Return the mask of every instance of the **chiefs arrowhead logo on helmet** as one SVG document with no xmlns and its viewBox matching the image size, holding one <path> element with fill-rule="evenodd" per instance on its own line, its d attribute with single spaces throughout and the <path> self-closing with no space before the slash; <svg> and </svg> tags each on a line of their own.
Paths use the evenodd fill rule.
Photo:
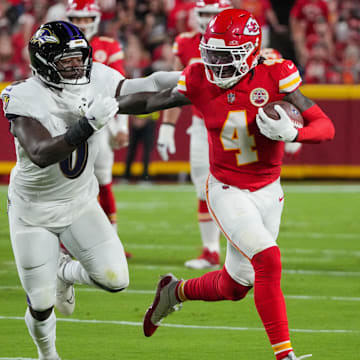
<svg viewBox="0 0 360 360">
<path fill-rule="evenodd" d="M 254 35 L 259 35 L 260 31 L 260 27 L 254 18 L 249 18 L 245 26 L 244 31 L 244 35 L 250 35 L 256 36 Z"/>
</svg>

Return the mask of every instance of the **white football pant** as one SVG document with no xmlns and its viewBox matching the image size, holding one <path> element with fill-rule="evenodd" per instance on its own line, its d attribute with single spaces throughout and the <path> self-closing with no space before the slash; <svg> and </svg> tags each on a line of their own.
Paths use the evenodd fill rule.
<svg viewBox="0 0 360 360">
<path fill-rule="evenodd" d="M 208 142 L 207 131 L 203 120 L 196 116 L 192 116 L 192 125 L 188 128 L 187 132 L 190 136 L 190 157 L 191 175 L 191 179 L 195 187 L 198 199 L 206 201 L 206 182 L 209 172 L 209 147 Z"/>
<path fill-rule="evenodd" d="M 254 271 L 250 261 L 256 254 L 275 245 L 279 230 L 282 210 L 284 201 L 283 192 L 279 179 L 257 191 L 242 190 L 236 187 L 230 186 L 217 180 L 214 176 L 210 175 L 207 184 L 207 196 L 208 206 L 212 216 L 222 230 L 228 241 L 225 265 L 228 272 L 233 279 L 244 286 L 250 286 L 254 284 Z"/>
<path fill-rule="evenodd" d="M 48 228 L 26 224 L 21 220 L 23 207 L 21 201 L 17 201 L 16 197 L 12 196 L 8 211 L 9 219 L 11 240 L 17 268 L 22 285 L 28 296 L 32 308 L 36 311 L 43 311 L 55 305 L 56 282 L 59 252 L 59 240 L 63 243 L 67 249 L 83 266 L 90 278 L 109 289 L 117 290 L 125 288 L 129 285 L 128 267 L 123 247 L 121 241 L 95 198 L 79 210 L 79 216 L 74 218 L 71 224 L 67 226 Z"/>
</svg>

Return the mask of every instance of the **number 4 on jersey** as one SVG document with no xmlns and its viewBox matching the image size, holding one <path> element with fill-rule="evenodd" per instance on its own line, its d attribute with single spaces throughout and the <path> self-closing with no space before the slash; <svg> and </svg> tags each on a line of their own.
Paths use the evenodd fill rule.
<svg viewBox="0 0 360 360">
<path fill-rule="evenodd" d="M 247 115 L 245 110 L 238 111 L 231 111 L 229 112 L 224 124 L 220 136 L 220 140 L 225 151 L 237 151 L 235 154 L 238 167 L 239 166 L 244 165 L 258 161 L 258 155 L 257 153 L 254 135 L 250 135 L 247 122 Z"/>
</svg>

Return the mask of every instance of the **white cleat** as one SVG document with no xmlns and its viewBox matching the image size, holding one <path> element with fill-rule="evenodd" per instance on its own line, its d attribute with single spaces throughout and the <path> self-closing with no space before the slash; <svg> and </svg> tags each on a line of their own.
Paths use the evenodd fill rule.
<svg viewBox="0 0 360 360">
<path fill-rule="evenodd" d="M 206 248 L 204 248 L 202 253 L 198 258 L 189 260 L 184 263 L 185 267 L 198 270 L 205 269 L 214 269 L 219 267 L 220 263 L 220 256 L 218 252 L 214 251 L 215 252 L 211 252 Z"/>
<path fill-rule="evenodd" d="M 55 306 L 60 313 L 65 316 L 70 316 L 74 312 L 75 306 L 75 292 L 73 284 L 67 282 L 63 280 L 63 273 L 64 267 L 70 260 L 71 262 L 71 257 L 65 253 L 61 252 L 59 258 L 57 278 L 56 295 L 56 301 Z"/>
<path fill-rule="evenodd" d="M 147 309 L 143 322 L 143 327 L 144 335 L 148 337 L 152 336 L 160 324 L 161 320 L 173 312 L 180 309 L 181 305 L 176 298 L 175 291 L 176 286 L 179 281 L 173 274 L 169 273 L 169 274 L 162 276 L 157 286 L 156 294 L 153 302 L 151 306 Z"/>
<path fill-rule="evenodd" d="M 296 357 L 294 352 L 293 351 L 291 352 L 283 359 L 281 360 L 302 360 L 307 358 L 312 357 L 312 354 L 309 354 L 298 357 Z"/>
</svg>

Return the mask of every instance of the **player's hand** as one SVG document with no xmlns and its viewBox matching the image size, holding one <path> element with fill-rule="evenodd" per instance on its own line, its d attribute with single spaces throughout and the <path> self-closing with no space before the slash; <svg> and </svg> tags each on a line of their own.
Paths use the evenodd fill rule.
<svg viewBox="0 0 360 360">
<path fill-rule="evenodd" d="M 163 161 L 168 161 L 168 153 L 173 154 L 174 154 L 176 150 L 175 143 L 174 133 L 175 131 L 175 127 L 173 124 L 167 123 L 163 123 L 160 127 L 157 142 L 157 149 L 159 154 Z"/>
<path fill-rule="evenodd" d="M 256 122 L 260 130 L 261 134 L 273 140 L 288 142 L 291 142 L 295 140 L 298 134 L 297 130 L 294 126 L 290 118 L 282 107 L 276 104 L 274 108 L 280 116 L 280 120 L 275 120 L 266 115 L 266 114 L 262 108 L 259 108 L 258 113 L 256 117 Z"/>
<path fill-rule="evenodd" d="M 115 98 L 109 97 L 103 97 L 102 95 L 98 94 L 93 101 L 89 104 L 89 108 L 86 110 L 85 117 L 87 118 L 88 122 L 95 131 L 100 130 L 104 126 L 114 117 L 118 110 L 118 104 Z"/>
</svg>

